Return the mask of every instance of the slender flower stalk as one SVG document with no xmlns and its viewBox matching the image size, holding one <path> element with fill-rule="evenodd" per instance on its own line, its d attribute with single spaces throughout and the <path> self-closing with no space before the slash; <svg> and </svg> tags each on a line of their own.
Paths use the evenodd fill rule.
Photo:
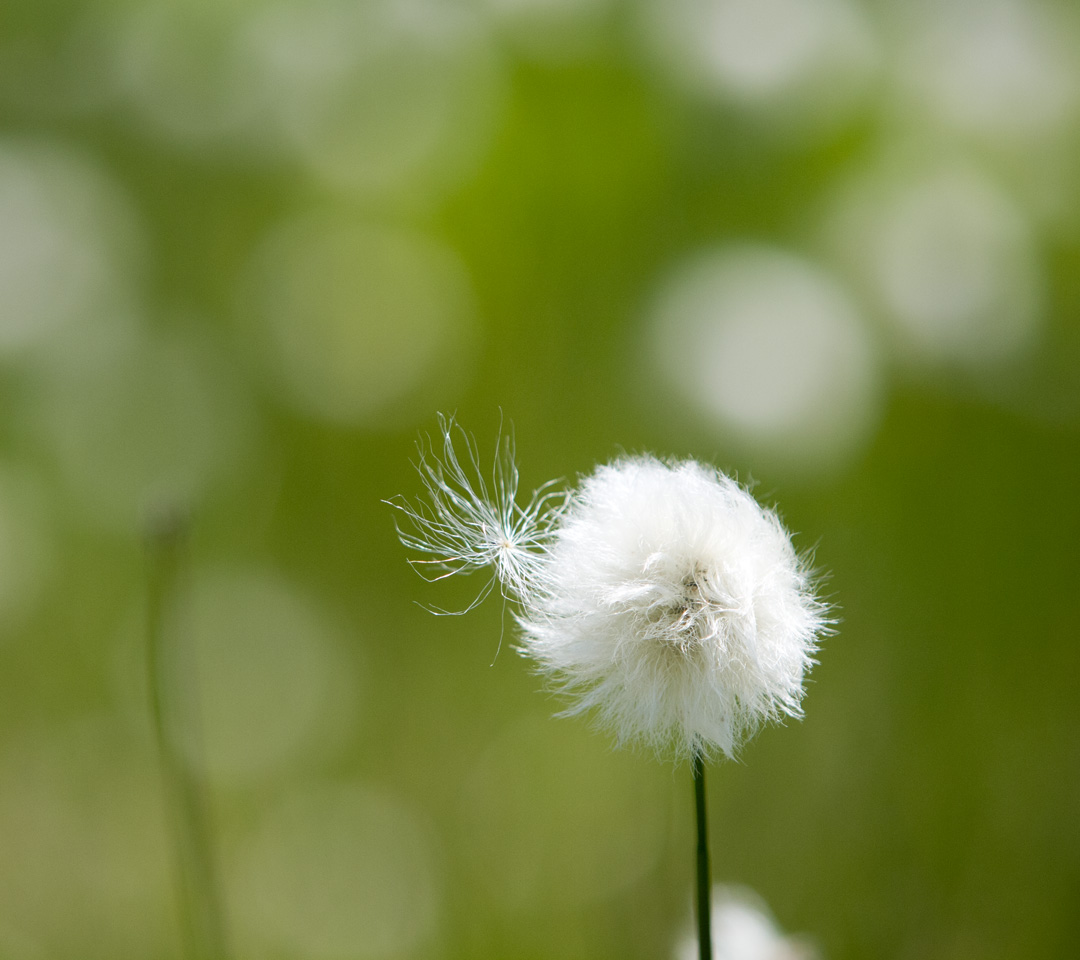
<svg viewBox="0 0 1080 960">
<path fill-rule="evenodd" d="M 167 613 L 175 597 L 182 570 L 185 526 L 184 518 L 172 513 L 156 517 L 147 529 L 147 618 L 146 627 L 148 684 L 153 731 L 160 762 L 164 797 L 173 841 L 175 879 L 185 960 L 226 960 L 226 941 L 212 855 L 209 822 L 201 786 L 178 752 L 169 731 L 170 720 L 174 720 L 175 688 L 163 670 L 163 656 L 167 639 Z"/>
<path fill-rule="evenodd" d="M 473 609 L 499 582 L 504 596 L 515 602 L 521 640 L 519 648 L 568 700 L 567 714 L 589 713 L 615 733 L 616 741 L 646 743 L 660 755 L 691 762 L 696 797 L 698 918 L 701 960 L 711 960 L 704 767 L 712 755 L 734 756 L 742 742 L 765 722 L 801 716 L 805 677 L 828 623 L 826 606 L 815 596 L 808 562 L 796 552 L 776 513 L 759 505 L 745 488 L 716 469 L 691 460 L 667 461 L 648 456 L 624 457 L 598 468 L 572 489 L 551 482 L 538 489 L 524 507 L 517 504 L 518 475 L 511 441 L 501 444 L 489 487 L 482 474 L 475 442 L 450 419 L 441 418 L 441 458 L 422 442 L 418 467 L 426 497 L 388 501 L 402 514 L 398 530 L 403 544 L 423 558 L 411 561 L 431 580 L 491 568 L 491 578 L 468 609 Z M 455 439 L 467 449 L 464 467 L 455 450 Z"/>
<path fill-rule="evenodd" d="M 707 831 L 707 819 L 704 762 L 700 754 L 695 754 L 692 763 L 692 773 L 695 801 L 696 839 L 696 905 L 699 952 L 699 960 L 713 960 L 711 925 L 711 875 Z"/>
</svg>

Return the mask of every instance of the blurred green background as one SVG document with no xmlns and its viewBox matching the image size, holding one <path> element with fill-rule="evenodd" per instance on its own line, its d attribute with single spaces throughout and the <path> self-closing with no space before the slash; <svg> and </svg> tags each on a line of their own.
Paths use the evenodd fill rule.
<svg viewBox="0 0 1080 960">
<path fill-rule="evenodd" d="M 173 632 L 198 659 L 200 716 L 170 733 L 210 796 L 232 953 L 238 958 L 668 958 L 690 922 L 692 828 L 689 771 L 612 745 L 583 721 L 553 719 L 559 707 L 513 650 L 513 617 L 494 598 L 466 617 L 432 617 L 413 601 L 462 608 L 482 583 L 424 584 L 409 568 L 383 497 L 417 493 L 414 440 L 452 410 L 491 456 L 501 417 L 515 428 L 524 488 L 583 473 L 626 450 L 703 458 L 753 483 L 815 557 L 841 621 L 811 678 L 804 722 L 762 731 L 738 762 L 714 765 L 709 782 L 715 879 L 756 889 L 785 929 L 807 933 L 829 959 L 1070 956 L 1080 942 L 1080 660 L 1076 608 L 1080 526 L 1080 12 L 1073 3 L 1032 0 L 4 0 L 0 7 L 0 959 L 180 957 L 169 842 L 145 685 L 143 530 L 149 510 L 179 504 L 192 514 L 183 597 Z"/>
</svg>

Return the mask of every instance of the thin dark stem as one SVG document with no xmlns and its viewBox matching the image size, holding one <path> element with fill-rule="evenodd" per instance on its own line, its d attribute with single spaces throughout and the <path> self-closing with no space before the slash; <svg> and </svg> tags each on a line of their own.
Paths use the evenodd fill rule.
<svg viewBox="0 0 1080 960">
<path fill-rule="evenodd" d="M 704 761 L 700 753 L 695 753 L 692 762 L 695 800 L 697 841 L 696 852 L 697 922 L 700 960 L 712 960 L 711 917 L 711 886 L 709 852 L 708 848 Z"/>
<path fill-rule="evenodd" d="M 200 784 L 179 753 L 169 731 L 170 721 L 177 722 L 177 700 L 192 692 L 189 685 L 177 683 L 177 676 L 167 676 L 163 663 L 164 645 L 177 639 L 167 637 L 167 614 L 175 596 L 182 565 L 185 523 L 180 516 L 172 515 L 157 517 L 147 530 L 147 614 L 146 629 L 148 684 L 153 730 L 159 757 L 168 818 L 173 837 L 176 881 L 184 955 L 187 960 L 226 960 L 225 940 L 211 852 L 209 824 Z M 175 666 L 175 656 L 169 662 Z"/>
</svg>

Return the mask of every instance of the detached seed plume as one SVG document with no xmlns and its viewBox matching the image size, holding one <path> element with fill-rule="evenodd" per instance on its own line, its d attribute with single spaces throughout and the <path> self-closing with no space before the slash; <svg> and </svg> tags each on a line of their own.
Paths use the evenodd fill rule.
<svg viewBox="0 0 1080 960">
<path fill-rule="evenodd" d="M 412 502 L 401 496 L 385 501 L 405 515 L 406 526 L 398 526 L 399 538 L 405 547 L 425 557 L 409 561 L 416 570 L 430 582 L 491 567 L 492 577 L 468 607 L 455 613 L 467 613 L 487 597 L 498 580 L 508 598 L 524 602 L 543 575 L 544 550 L 567 499 L 567 491 L 556 489 L 557 480 L 540 487 L 523 508 L 517 502 L 519 479 L 513 439 L 509 436 L 501 438 L 488 485 L 482 472 L 475 440 L 450 418 L 440 415 L 441 455 L 431 442 L 419 441 L 416 467 L 424 486 L 425 496 Z M 465 448 L 465 466 L 459 461 L 454 438 Z"/>
<path fill-rule="evenodd" d="M 418 469 L 426 490 L 422 499 L 389 501 L 402 513 L 401 541 L 421 558 L 412 561 L 430 580 L 490 567 L 494 574 L 469 609 L 484 599 L 498 580 L 505 596 L 517 603 L 521 648 L 569 699 L 569 713 L 591 712 L 623 742 L 639 741 L 678 759 L 734 754 L 742 740 L 765 721 L 800 716 L 805 677 L 828 621 L 826 608 L 815 596 L 809 571 L 774 512 L 760 506 L 743 487 L 716 469 L 691 460 L 665 461 L 649 456 L 625 457 L 598 468 L 573 490 L 546 483 L 521 507 L 517 502 L 518 475 L 511 441 L 502 442 L 488 485 L 481 472 L 475 442 L 450 419 L 440 417 L 441 455 L 422 445 Z M 466 450 L 464 467 L 455 448 L 455 440 Z"/>
</svg>

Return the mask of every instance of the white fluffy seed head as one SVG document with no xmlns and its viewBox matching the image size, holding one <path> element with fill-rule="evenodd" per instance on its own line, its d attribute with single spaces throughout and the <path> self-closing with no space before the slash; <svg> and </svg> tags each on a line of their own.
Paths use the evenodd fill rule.
<svg viewBox="0 0 1080 960">
<path fill-rule="evenodd" d="M 689 460 L 670 464 L 640 456 L 599 467 L 575 492 L 547 551 L 542 590 L 536 591 L 520 616 L 526 650 L 572 699 L 571 712 L 592 711 L 624 741 L 639 740 L 680 757 L 719 752 L 732 756 L 743 738 L 766 720 L 800 715 L 804 680 L 826 620 L 824 607 L 813 595 L 808 572 L 775 514 L 762 508 L 740 485 L 714 469 Z"/>
<path fill-rule="evenodd" d="M 469 453 L 465 470 L 454 451 L 455 425 L 445 420 L 441 460 L 423 446 L 417 467 L 426 486 L 426 501 L 391 501 L 409 520 L 410 530 L 398 530 L 405 545 L 427 557 L 413 562 L 435 579 L 491 566 L 495 575 L 470 607 L 484 598 L 497 578 L 506 596 L 518 602 L 521 648 L 571 701 L 568 713 L 591 712 L 623 742 L 640 741 L 678 759 L 722 753 L 732 757 L 743 739 L 766 721 L 800 716 L 805 677 L 828 621 L 826 608 L 814 595 L 807 565 L 796 553 L 780 521 L 730 477 L 694 461 L 664 462 L 648 456 L 621 459 L 598 469 L 570 493 L 545 484 L 524 508 L 516 505 L 517 475 L 511 444 L 501 447 L 490 490 L 479 469 L 475 443 L 456 427 Z"/>
</svg>

